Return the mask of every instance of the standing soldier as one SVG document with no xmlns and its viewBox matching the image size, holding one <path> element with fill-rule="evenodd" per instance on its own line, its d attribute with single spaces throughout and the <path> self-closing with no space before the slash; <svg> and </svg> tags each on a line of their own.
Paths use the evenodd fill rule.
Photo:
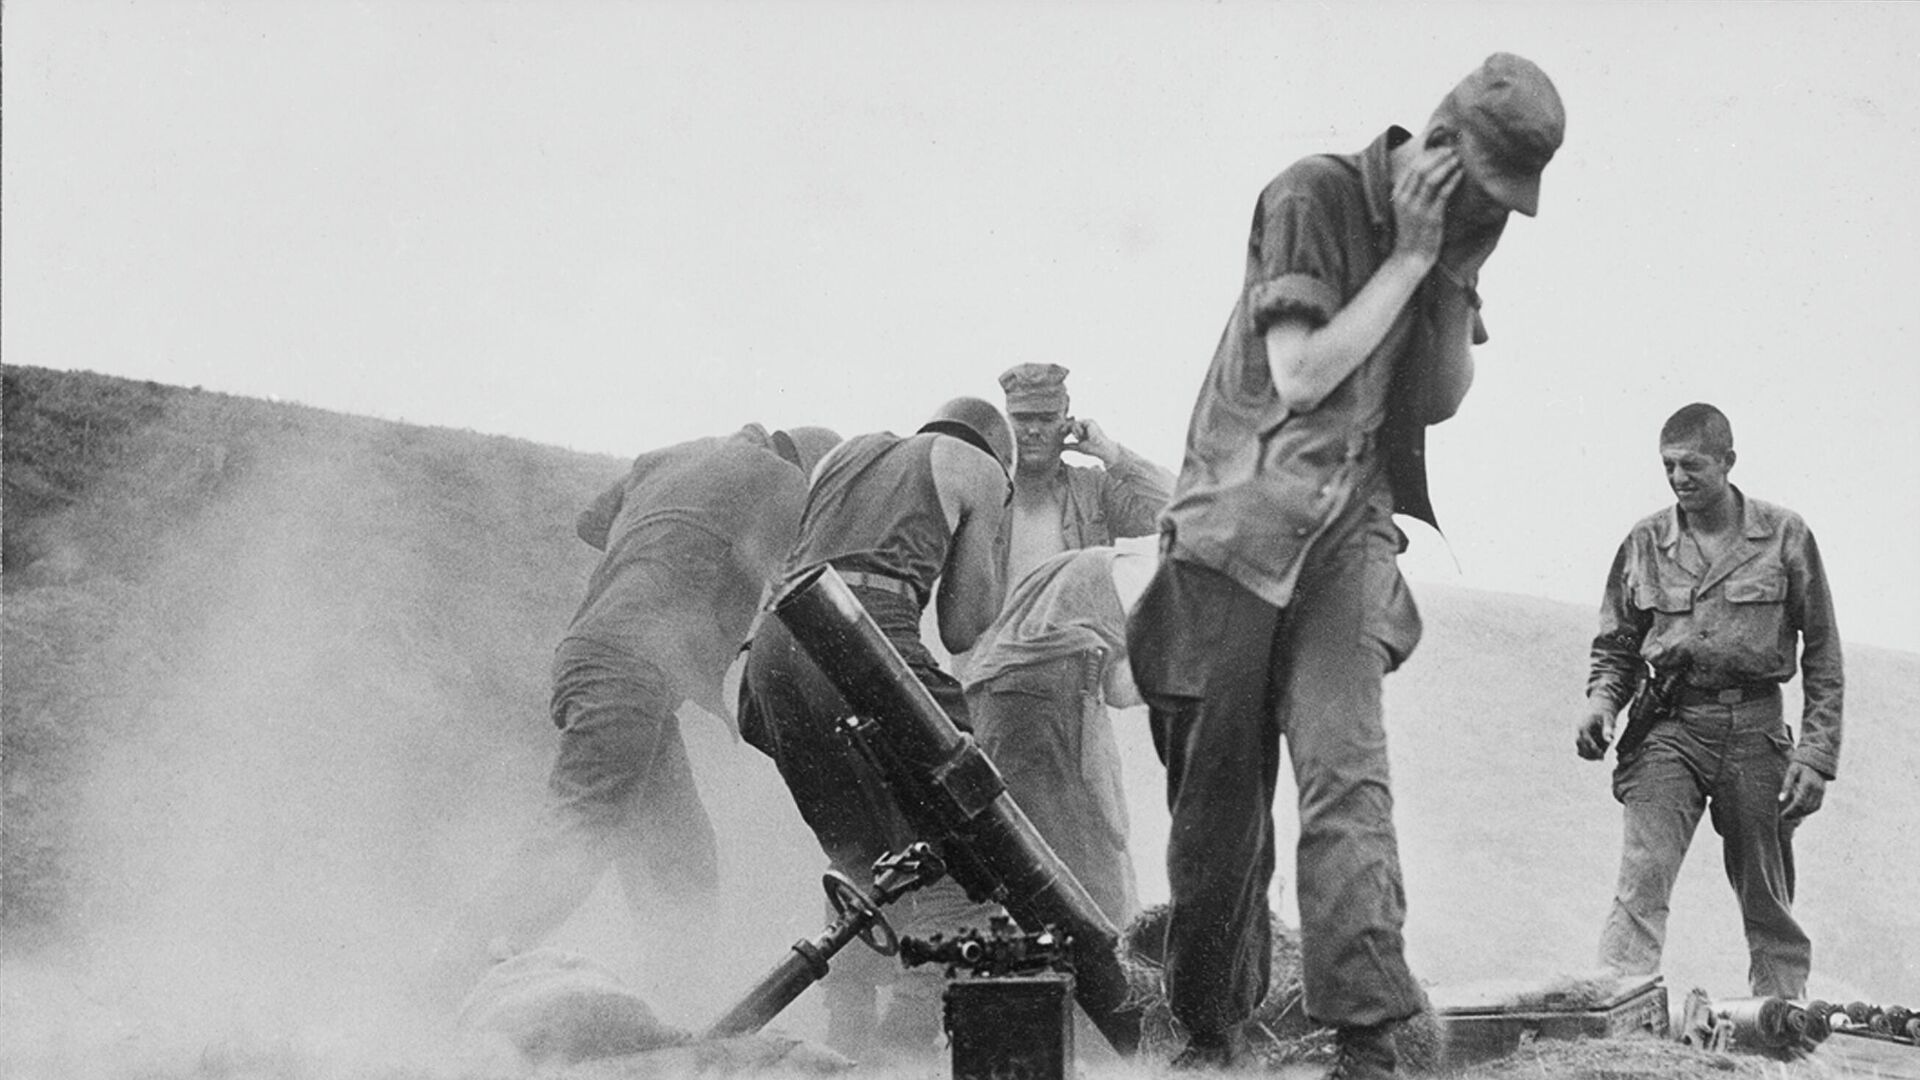
<svg viewBox="0 0 1920 1080">
<path fill-rule="evenodd" d="M 1073 418 L 1065 384 L 1068 369 L 1056 364 L 1029 363 L 1012 367 L 999 377 L 1018 446 L 1007 573 L 1009 586 L 1016 584 L 1043 560 L 1065 551 L 1112 543 L 1115 539 L 1152 535 L 1172 489 L 1172 475 L 1108 437 L 1096 420 Z M 1062 451 L 1068 449 L 1097 459 L 1101 466 L 1069 466 L 1062 460 Z"/>
<path fill-rule="evenodd" d="M 1600 944 L 1601 963 L 1629 975 L 1659 971 L 1672 886 L 1703 813 L 1723 839 L 1725 869 L 1741 909 L 1750 954 L 1749 987 L 1755 996 L 1803 997 L 1812 947 L 1791 912 L 1795 881 L 1791 837 L 1800 820 L 1818 809 L 1838 764 L 1843 690 L 1841 645 L 1822 562 L 1811 531 L 1795 512 L 1746 496 L 1728 480 L 1736 458 L 1729 420 L 1712 405 L 1695 403 L 1676 412 L 1661 429 L 1659 452 L 1676 504 L 1639 521 L 1621 545 L 1608 575 L 1592 656 L 1587 709 L 1576 723 L 1576 748 L 1581 757 L 1598 761 L 1613 735 L 1616 714 L 1637 692 L 1646 693 L 1656 682 L 1672 685 L 1669 715 L 1655 721 L 1635 747 L 1621 741 L 1612 790 L 1625 809 L 1623 852 L 1616 893 Z M 1798 645 L 1804 704 L 1797 746 L 1782 716 L 1780 685 L 1795 674 Z"/>
<path fill-rule="evenodd" d="M 1133 667 L 1168 774 L 1170 911 L 1165 969 L 1171 1009 L 1191 1036 L 1176 1065 L 1211 1068 L 1233 1063 L 1239 1027 L 1265 995 L 1269 974 L 1267 894 L 1275 863 L 1271 810 L 1284 735 L 1299 794 L 1298 883 L 1306 1011 L 1336 1032 L 1339 1077 L 1391 1077 L 1398 1067 L 1393 1025 L 1420 1012 L 1425 998 L 1403 958 L 1405 901 L 1392 819 L 1381 682 L 1415 647 L 1420 621 L 1395 561 L 1406 540 L 1390 518 L 1397 511 L 1433 521 L 1424 472 L 1424 427 L 1451 417 L 1472 381 L 1471 344 L 1483 340 L 1476 281 L 1512 213 L 1535 214 L 1542 171 L 1560 143 L 1565 119 L 1558 95 L 1541 69 L 1516 55 L 1494 54 L 1444 99 L 1419 136 L 1393 126 L 1357 155 L 1307 157 L 1284 171 L 1260 193 L 1245 254 L 1245 281 L 1192 413 L 1182 473 L 1162 522 L 1162 566 L 1128 625 Z"/>
<path fill-rule="evenodd" d="M 1114 925 L 1124 927 L 1139 910 L 1136 875 L 1128 842 L 1129 826 L 1119 749 L 1108 710 L 1142 704 L 1128 666 L 1125 637 L 1126 613 L 1141 595 L 1156 563 L 1152 556 L 1103 546 L 1059 554 L 1043 562 L 1011 589 L 1004 609 L 971 655 L 963 681 L 977 739 L 1001 772 L 1016 802 Z"/>
</svg>

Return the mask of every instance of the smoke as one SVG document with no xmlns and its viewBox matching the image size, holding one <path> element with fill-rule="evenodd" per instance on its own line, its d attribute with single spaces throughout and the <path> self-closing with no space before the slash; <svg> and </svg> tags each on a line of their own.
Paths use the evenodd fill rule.
<svg viewBox="0 0 1920 1080">
<path fill-rule="evenodd" d="M 80 701 L 72 737 L 91 758 L 62 805 L 73 810 L 66 870 L 74 882 L 59 939 L 9 959 L 0 1000 L 0 1057 L 12 1075 L 366 1075 L 384 1070 L 492 1071 L 451 1054 L 447 1014 L 422 986 L 430 955 L 457 910 L 536 818 L 554 744 L 546 709 L 549 657 L 592 566 L 592 553 L 571 537 L 572 516 L 609 470 L 554 451 L 470 435 L 341 422 L 347 435 L 293 426 L 255 452 L 245 477 L 182 527 L 152 538 L 142 587 L 120 595 L 104 654 L 142 658 L 70 691 Z M 723 848 L 726 899 L 703 925 L 664 928 L 633 918 L 610 879 L 556 942 L 610 961 L 672 1022 L 697 1027 L 820 923 L 819 858 L 771 769 L 708 717 L 690 714 L 686 733 Z"/>
<path fill-rule="evenodd" d="M 377 612 L 419 588 L 405 574 L 406 552 L 382 553 L 367 538 L 382 511 L 397 504 L 389 485 L 354 468 L 353 457 L 295 445 L 260 462 L 243 489 L 179 534 L 162 538 L 142 604 L 126 612 L 117 632 L 157 650 L 161 677 L 85 689 L 113 727 L 80 794 L 77 909 L 67 913 L 81 943 L 68 949 L 80 993 L 147 1027 L 213 1046 L 244 1031 L 296 1032 L 316 1021 L 362 1028 L 405 1009 L 399 980 L 421 931 L 422 904 L 410 893 L 404 853 L 423 839 L 417 794 L 448 779 L 459 763 L 436 759 L 440 740 L 429 729 L 452 711 L 431 677 L 407 662 L 403 636 Z"/>
</svg>

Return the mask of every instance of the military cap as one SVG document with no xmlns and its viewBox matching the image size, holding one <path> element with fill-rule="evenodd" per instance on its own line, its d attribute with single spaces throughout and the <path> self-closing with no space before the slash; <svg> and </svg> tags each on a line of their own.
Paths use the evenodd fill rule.
<svg viewBox="0 0 1920 1080">
<path fill-rule="evenodd" d="M 1066 367 L 1050 363 L 1025 363 L 1010 368 L 999 377 L 999 382 L 1006 396 L 1007 411 L 1015 413 L 1066 411 L 1069 399 L 1064 383 L 1069 371 Z"/>
</svg>

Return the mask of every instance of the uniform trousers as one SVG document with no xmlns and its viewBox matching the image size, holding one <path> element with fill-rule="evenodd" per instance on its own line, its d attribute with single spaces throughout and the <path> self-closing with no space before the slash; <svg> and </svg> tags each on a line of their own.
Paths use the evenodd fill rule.
<svg viewBox="0 0 1920 1080">
<path fill-rule="evenodd" d="M 1296 779 L 1300 824 L 1296 855 L 1305 1004 L 1314 1021 L 1333 1026 L 1370 1025 L 1415 1015 L 1426 1001 L 1404 958 L 1405 899 L 1394 828 L 1381 700 L 1382 677 L 1410 653 L 1420 634 L 1419 618 L 1394 560 L 1405 543 L 1382 497 L 1354 498 L 1311 545 L 1290 605 L 1279 609 L 1216 570 L 1180 560 L 1177 535 L 1168 539 L 1170 553 L 1129 621 L 1129 644 L 1136 681 L 1148 702 L 1155 745 L 1167 769 L 1167 797 L 1172 816 L 1167 865 L 1172 897 L 1166 945 L 1166 981 L 1172 1012 L 1190 1032 L 1222 1032 L 1248 1017 L 1266 995 L 1270 974 L 1268 891 L 1275 866 L 1272 806 L 1283 737 Z"/>
<path fill-rule="evenodd" d="M 531 948 L 560 926 L 586 901 L 609 866 L 616 869 L 626 902 L 650 933 L 671 934 L 692 925 L 718 888 L 717 844 L 711 820 L 699 797 L 675 712 L 684 696 L 664 670 L 626 651 L 569 637 L 555 650 L 550 716 L 559 730 L 560 745 L 549 779 L 549 799 L 540 821 L 459 917 L 440 946 L 436 977 L 443 992 L 458 993 L 503 951 L 516 952 Z"/>
<path fill-rule="evenodd" d="M 852 710 L 779 619 L 764 619 L 751 643 L 741 698 L 742 738 L 771 757 L 806 823 L 812 829 L 832 867 L 866 888 L 871 884 L 874 859 L 921 839 L 899 809 L 881 776 L 858 752 L 838 725 Z M 823 986 L 829 1013 L 828 1043 L 845 1053 L 862 1054 L 878 1039 L 891 1049 L 910 1052 L 930 1051 L 939 1029 L 940 973 L 927 968 L 901 973 L 898 964 L 856 945 L 835 957 Z M 851 590 L 943 710 L 963 731 L 969 728 L 966 703 L 958 682 L 941 669 L 920 640 L 918 603 L 889 591 L 856 585 Z M 952 917 L 967 915 L 974 907 L 951 879 L 943 878 L 884 909 L 888 920 L 900 934 L 953 933 Z M 876 1018 L 877 989 L 892 986 L 886 1018 Z"/>
<path fill-rule="evenodd" d="M 1118 748 L 1102 693 L 1105 650 L 1090 649 L 1013 669 L 972 690 L 968 698 L 980 745 L 1001 773 L 1014 800 L 1115 926 L 1124 928 L 1139 910 Z"/>
<path fill-rule="evenodd" d="M 1601 936 L 1601 963 L 1628 975 L 1659 971 L 1672 888 L 1700 819 L 1707 815 L 1723 841 L 1723 865 L 1740 907 L 1750 956 L 1749 985 L 1754 996 L 1803 997 L 1811 960 L 1811 942 L 1793 916 L 1794 868 L 1792 837 L 1798 821 L 1781 818 L 1779 796 L 1790 760 L 1792 744 L 1777 692 L 1748 702 L 1684 706 L 1673 718 L 1652 728 L 1641 746 L 1614 770 L 1613 792 L 1624 808 L 1623 852 L 1614 901 Z"/>
</svg>

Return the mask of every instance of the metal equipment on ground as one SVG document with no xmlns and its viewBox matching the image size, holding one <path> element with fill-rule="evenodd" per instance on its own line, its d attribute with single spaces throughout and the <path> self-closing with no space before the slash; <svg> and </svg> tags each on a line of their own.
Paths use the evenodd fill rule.
<svg viewBox="0 0 1920 1080">
<path fill-rule="evenodd" d="M 1075 997 L 1116 1051 L 1131 1056 L 1139 1046 L 1141 1007 L 1133 1001 L 1117 955 L 1119 933 L 1009 795 L 997 769 L 973 741 L 950 720 L 833 569 L 822 565 L 794 578 L 775 601 L 773 611 L 845 700 L 856 718 L 848 728 L 884 778 L 902 812 L 922 838 L 936 845 L 951 875 L 974 900 L 998 903 L 1021 927 L 1034 932 L 1054 927 L 1069 943 Z"/>
<path fill-rule="evenodd" d="M 759 1031 L 809 987 L 828 973 L 830 959 L 857 937 L 881 955 L 895 955 L 899 940 L 880 908 L 904 894 L 939 879 L 945 872 L 944 864 L 930 846 L 919 842 L 900 852 L 875 862 L 873 894 L 866 894 L 846 876 L 832 871 L 823 877 L 823 886 L 837 916 L 818 936 L 795 942 L 787 955 L 702 1035 L 713 1039 Z"/>
</svg>

